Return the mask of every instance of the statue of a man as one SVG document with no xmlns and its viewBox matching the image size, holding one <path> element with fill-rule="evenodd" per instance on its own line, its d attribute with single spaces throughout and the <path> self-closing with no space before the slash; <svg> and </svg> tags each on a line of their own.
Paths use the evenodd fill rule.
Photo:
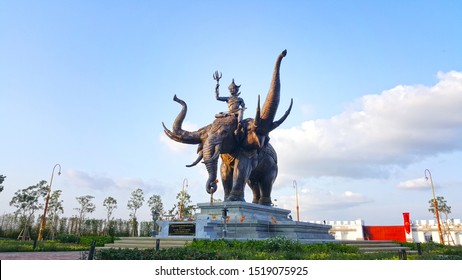
<svg viewBox="0 0 462 280">
<path fill-rule="evenodd" d="M 238 125 L 236 131 L 240 130 L 242 125 L 241 122 L 243 118 L 243 112 L 246 108 L 245 109 L 245 104 L 243 99 L 239 97 L 240 93 L 239 91 L 240 85 L 239 86 L 234 83 L 234 79 L 232 79 L 232 82 L 228 88 L 230 92 L 230 97 L 219 97 L 219 81 L 222 74 L 218 75 L 218 71 L 217 70 L 213 76 L 217 83 L 215 90 L 217 100 L 227 102 L 228 106 L 228 113 L 223 113 L 217 114 L 216 117 L 223 117 L 233 115 L 237 117 Z"/>
</svg>

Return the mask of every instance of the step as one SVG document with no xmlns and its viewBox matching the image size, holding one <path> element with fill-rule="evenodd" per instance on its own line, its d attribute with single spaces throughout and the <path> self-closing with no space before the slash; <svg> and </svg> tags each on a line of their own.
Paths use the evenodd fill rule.
<svg viewBox="0 0 462 280">
<path fill-rule="evenodd" d="M 418 252 L 407 247 L 400 246 L 396 243 L 392 241 L 382 240 L 346 240 L 344 241 L 339 241 L 339 243 L 352 246 L 358 247 L 360 251 L 365 252 L 398 252 L 404 250 L 410 255 Z"/>
<path fill-rule="evenodd" d="M 128 248 L 132 249 L 136 248 L 141 249 L 151 249 L 156 248 L 156 241 L 159 240 L 160 242 L 159 247 L 160 249 L 184 247 L 187 243 L 192 241 L 192 239 L 167 238 L 139 237 L 122 237 L 119 239 L 114 241 L 114 243 L 105 244 L 104 248 Z"/>
<path fill-rule="evenodd" d="M 376 252 L 393 251 L 399 251 L 403 250 L 408 251 L 411 249 L 407 247 L 394 246 L 396 247 L 359 247 L 359 250 L 362 251 L 371 251 Z"/>
<path fill-rule="evenodd" d="M 397 247 L 401 247 L 395 243 L 363 243 L 359 244 L 351 243 L 345 243 L 343 244 L 353 246 L 365 248 L 370 247 L 379 247 L 384 248 Z"/>
</svg>

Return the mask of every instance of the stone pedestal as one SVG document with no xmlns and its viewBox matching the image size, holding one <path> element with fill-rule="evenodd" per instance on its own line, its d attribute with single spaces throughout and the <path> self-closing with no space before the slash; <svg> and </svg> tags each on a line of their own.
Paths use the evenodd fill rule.
<svg viewBox="0 0 462 280">
<path fill-rule="evenodd" d="M 290 210 L 243 202 L 221 202 L 212 204 L 208 203 L 201 203 L 197 205 L 200 211 L 195 220 L 187 222 L 159 221 L 160 231 L 158 237 L 164 238 L 169 237 L 173 238 L 178 237 L 184 238 L 185 237 L 211 239 L 221 238 L 244 239 L 263 239 L 278 236 L 299 240 L 303 242 L 318 242 L 334 240 L 334 237 L 328 233 L 332 226 L 303 222 L 297 222 L 289 218 Z M 196 230 L 194 236 L 190 231 L 185 235 L 181 235 L 181 230 L 176 233 L 172 230 L 183 227 Z M 227 216 L 223 219 L 223 209 L 227 208 Z"/>
</svg>

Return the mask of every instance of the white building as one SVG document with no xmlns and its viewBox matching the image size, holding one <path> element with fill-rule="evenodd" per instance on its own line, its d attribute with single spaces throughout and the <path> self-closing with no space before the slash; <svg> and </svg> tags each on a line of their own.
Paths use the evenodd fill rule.
<svg viewBox="0 0 462 280">
<path fill-rule="evenodd" d="M 327 224 L 332 226 L 330 233 L 334 236 L 336 240 L 365 240 L 363 227 L 365 226 L 364 221 L 360 219 L 357 219 L 353 221 L 312 221 L 310 222 L 320 224 L 322 223 Z M 405 235 L 407 242 L 422 242 L 420 243 L 430 242 L 440 243 L 440 240 L 436 220 L 415 220 L 411 222 L 411 229 L 409 234 L 405 233 Z M 460 219 L 449 219 L 449 220 L 441 222 L 441 229 L 445 245 L 462 245 L 462 224 Z M 404 224 L 403 226 L 403 232 L 404 230 Z"/>
<path fill-rule="evenodd" d="M 405 237 L 411 242 L 426 242 L 431 241 L 435 242 L 440 243 L 440 240 L 438 230 L 438 226 L 435 220 L 416 220 L 412 222 L 411 233 Z M 446 221 L 441 221 L 441 229 L 445 245 L 462 245 L 462 224 L 460 219 L 450 219 Z"/>
</svg>

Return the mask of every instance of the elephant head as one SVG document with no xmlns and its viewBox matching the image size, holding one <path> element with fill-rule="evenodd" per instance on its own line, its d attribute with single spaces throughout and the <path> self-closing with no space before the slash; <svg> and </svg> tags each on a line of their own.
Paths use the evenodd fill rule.
<svg viewBox="0 0 462 280">
<path fill-rule="evenodd" d="M 282 117 L 278 120 L 274 121 L 280 100 L 280 76 L 279 72 L 282 59 L 286 56 L 287 51 L 285 49 L 277 58 L 269 91 L 263 106 L 260 109 L 260 97 L 258 97 L 258 104 L 255 117 L 243 120 L 244 125 L 240 131 L 236 134 L 237 120 L 235 116 L 227 116 L 220 118 L 216 118 L 213 123 L 193 132 L 186 131 L 182 129 L 182 124 L 187 112 L 187 106 L 185 102 L 175 96 L 174 100 L 182 105 L 182 109 L 175 120 L 171 131 L 166 128 L 164 124 L 164 131 L 168 137 L 175 141 L 187 144 L 198 144 L 198 157 L 196 161 L 187 167 L 195 165 L 203 159 L 207 169 L 209 176 L 206 183 L 206 189 L 208 193 L 213 193 L 217 188 L 217 180 L 218 158 L 221 154 L 229 154 L 235 157 L 243 150 L 249 152 L 255 151 L 263 147 L 269 140 L 268 134 L 280 125 L 287 117 L 290 113 L 293 101 L 292 99 L 288 109 Z"/>
</svg>

